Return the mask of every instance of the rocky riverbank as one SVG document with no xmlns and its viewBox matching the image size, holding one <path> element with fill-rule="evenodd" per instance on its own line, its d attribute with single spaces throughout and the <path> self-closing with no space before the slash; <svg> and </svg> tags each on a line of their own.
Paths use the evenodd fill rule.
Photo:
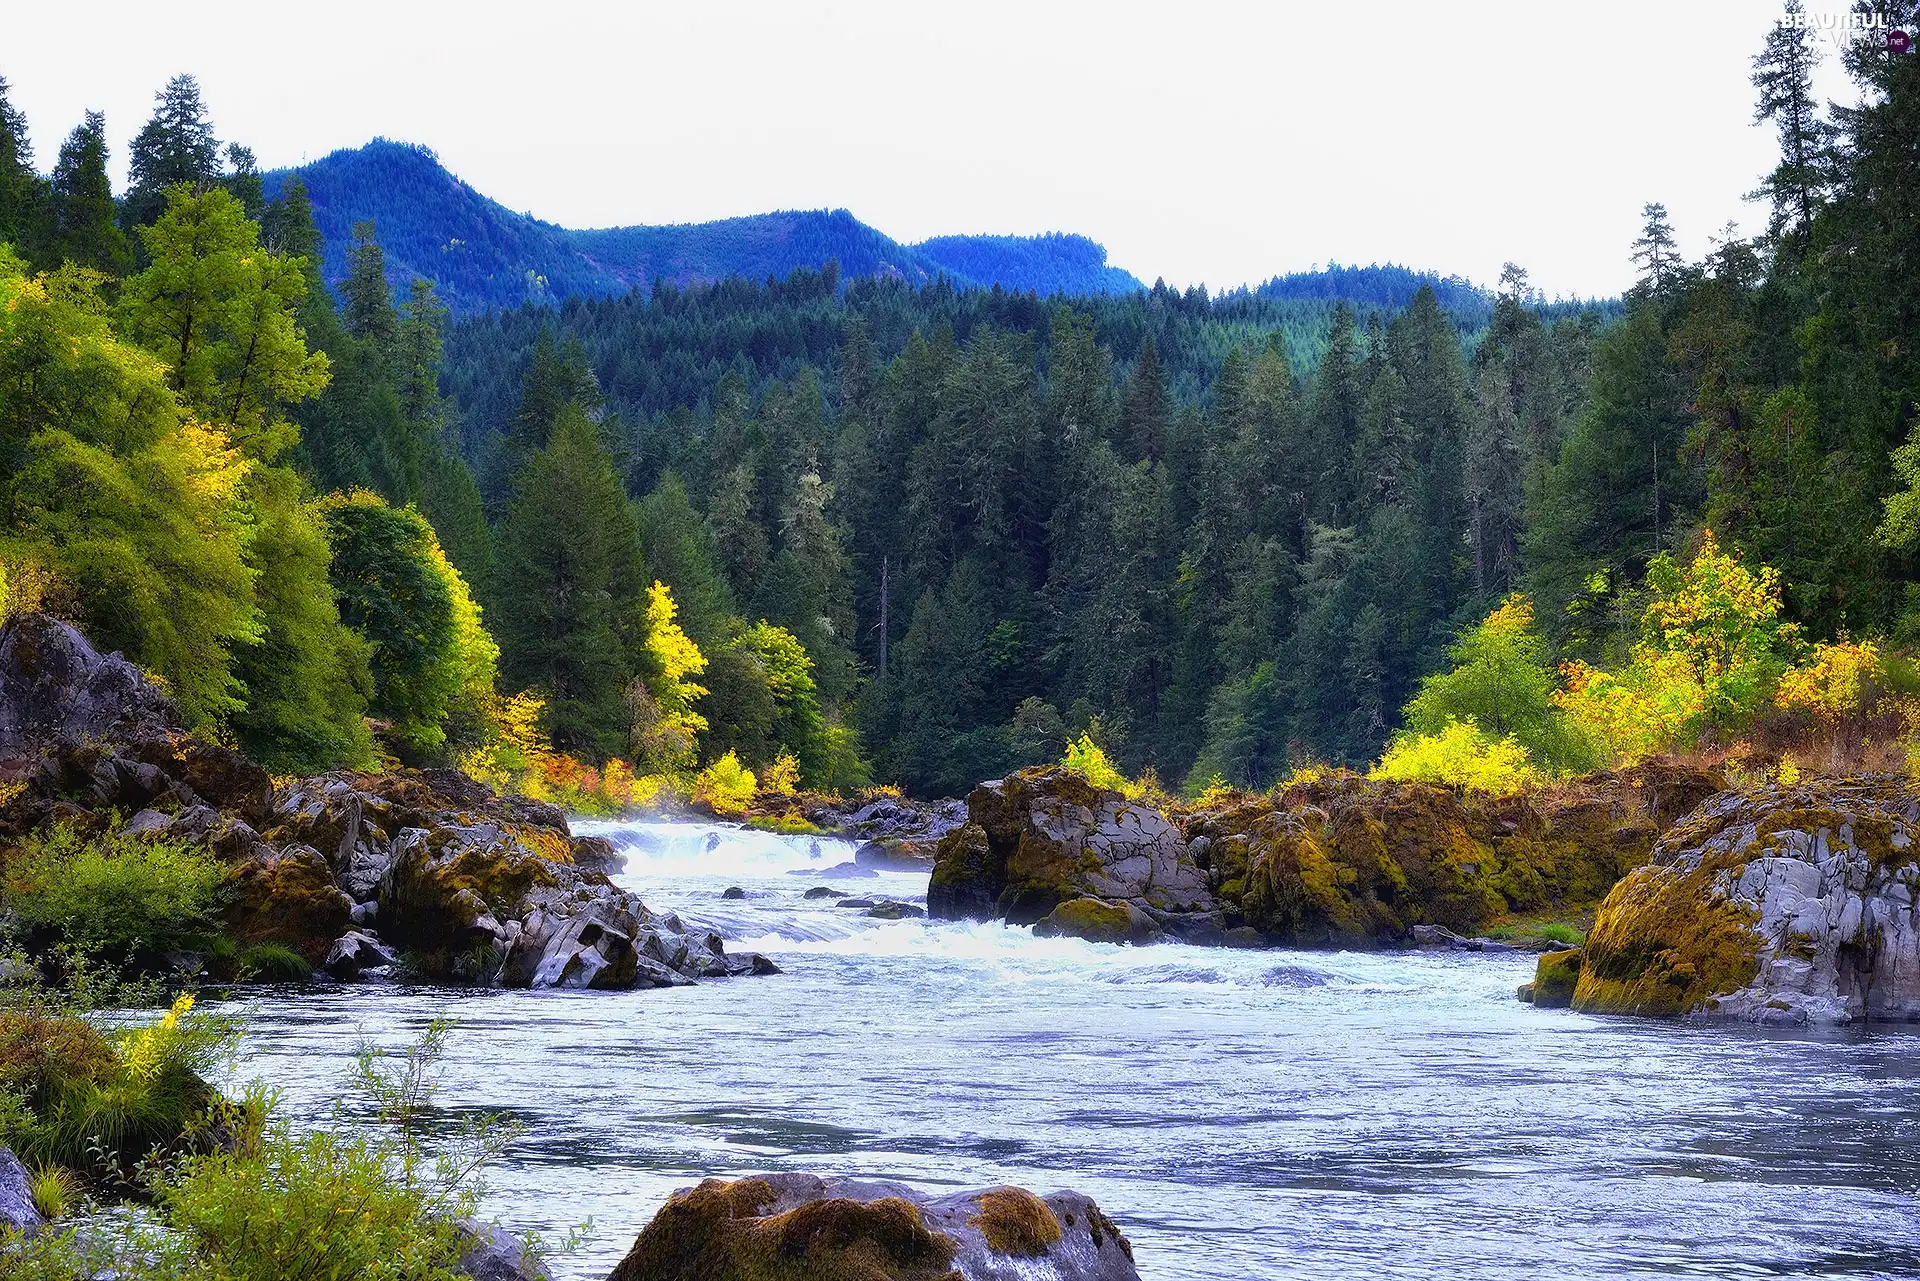
<svg viewBox="0 0 1920 1281">
<path fill-rule="evenodd" d="M 1584 950 L 1544 960 L 1534 983 L 1522 989 L 1522 999 L 1591 1012 L 1706 1017 L 1784 1026 L 1920 1020 L 1920 849 L 1920 789 L 1904 777 L 1886 776 L 1724 792 L 1710 799 L 1662 838 L 1647 865 L 1631 873 L 1606 897 Z"/>
<path fill-rule="evenodd" d="M 1273 795 L 1231 795 L 1214 802 L 1160 806 L 1101 789 L 1063 768 L 1032 769 L 981 785 L 967 799 L 967 822 L 941 840 L 930 882 L 929 914 L 948 919 L 995 919 L 1100 940 L 1143 942 L 1166 936 L 1204 945 L 1381 947 L 1472 936 L 1509 914 L 1571 914 L 1594 906 L 1630 870 L 1646 861 L 1664 831 L 1725 785 L 1714 771 L 1651 764 L 1512 798 L 1480 798 L 1424 784 L 1380 782 L 1336 771 Z"/>
<path fill-rule="evenodd" d="M 58 823 L 100 833 L 125 816 L 124 834 L 207 846 L 228 868 L 224 930 L 242 945 L 283 945 L 343 981 L 387 975 L 403 962 L 416 975 L 525 987 L 660 988 L 711 978 L 776 972 L 764 956 L 728 954 L 717 934 L 690 929 L 673 913 L 656 913 L 608 879 L 619 858 L 605 839 L 573 836 L 559 809 L 522 798 L 501 797 L 456 771 L 337 772 L 279 785 L 243 756 L 185 733 L 166 694 L 118 655 L 99 655 L 75 629 L 49 618 L 28 615 L 8 622 L 0 638 L 0 847 Z"/>
</svg>

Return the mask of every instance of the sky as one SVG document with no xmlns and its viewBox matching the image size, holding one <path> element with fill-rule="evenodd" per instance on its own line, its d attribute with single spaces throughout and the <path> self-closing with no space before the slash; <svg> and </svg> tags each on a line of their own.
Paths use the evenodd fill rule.
<svg viewBox="0 0 1920 1281">
<path fill-rule="evenodd" d="M 1756 232 L 1765 212 L 1743 198 L 1775 161 L 1772 130 L 1752 125 L 1751 57 L 1782 10 L 1780 0 L 1627 0 L 1579 6 L 1546 3 L 1130 2 L 823 0 L 340 2 L 321 4 L 24 0 L 10 11 L 0 61 L 45 170 L 84 109 L 104 109 L 118 169 L 162 82 L 182 70 L 198 77 L 219 136 L 251 145 L 264 168 L 292 165 L 381 136 L 429 145 L 463 179 L 506 206 L 570 227 L 699 221 L 778 209 L 843 208 L 901 242 L 954 233 L 1078 232 L 1105 244 L 1111 261 L 1149 282 L 1228 288 L 1328 263 L 1396 262 L 1491 283 L 1512 260 L 1548 295 L 1609 296 L 1632 282 L 1628 253 L 1647 200 L 1665 202 L 1685 253 L 1699 258 L 1729 220 Z M 1852 100 L 1847 80 L 1829 52 L 1817 86 L 1825 97 Z M 1844 0 L 1808 0 L 1809 13 L 1839 13 Z"/>
</svg>

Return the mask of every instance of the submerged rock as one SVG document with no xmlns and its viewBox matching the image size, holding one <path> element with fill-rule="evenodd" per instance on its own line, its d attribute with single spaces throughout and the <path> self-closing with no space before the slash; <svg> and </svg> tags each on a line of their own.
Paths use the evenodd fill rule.
<svg viewBox="0 0 1920 1281">
<path fill-rule="evenodd" d="M 1572 1007 L 1589 1012 L 1711 1016 L 1780 1025 L 1829 1024 L 1873 1020 L 1920 1021 L 1920 929 L 1915 906 L 1920 883 L 1920 790 L 1906 778 L 1888 776 L 1723 793 L 1707 802 L 1663 838 L 1650 864 L 1625 877 L 1602 905 L 1579 960 Z M 1541 968 L 1573 964 L 1557 956 L 1542 958 Z"/>
<path fill-rule="evenodd" d="M 1160 942 L 1165 936 L 1152 917 L 1138 907 L 1124 903 L 1111 903 L 1094 897 L 1082 897 L 1060 905 L 1032 926 L 1035 937 L 1071 937 L 1093 942 L 1145 945 Z"/>
<path fill-rule="evenodd" d="M 900 1184 L 781 1172 L 729 1181 L 713 1179 L 675 1193 L 639 1236 L 608 1281 L 826 1281 L 1137 1281 L 1130 1243 L 1089 1197 L 1067 1191 L 1041 1197 L 1022 1189 L 1005 1187 L 932 1198 Z"/>
</svg>

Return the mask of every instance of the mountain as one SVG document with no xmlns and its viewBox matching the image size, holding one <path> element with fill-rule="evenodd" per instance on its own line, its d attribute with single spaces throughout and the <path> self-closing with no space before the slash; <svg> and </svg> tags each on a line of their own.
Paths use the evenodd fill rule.
<svg viewBox="0 0 1920 1281">
<path fill-rule="evenodd" d="M 912 245 L 897 242 L 843 210 L 778 212 L 706 223 L 574 231 L 504 208 L 449 172 L 427 148 L 380 139 L 359 148 L 341 150 L 299 168 L 265 175 L 269 197 L 295 175 L 304 181 L 325 246 L 324 272 L 330 282 L 343 278 L 354 224 L 372 219 L 397 285 L 419 276 L 434 281 L 442 299 L 456 315 L 533 302 L 622 294 L 664 278 L 683 285 L 738 276 L 760 281 L 837 261 L 844 277 L 893 277 L 924 284 L 946 275 L 955 285 L 1077 295 L 1140 290 L 1140 280 L 1107 263 L 1103 247 L 1081 236 L 947 236 Z"/>
</svg>

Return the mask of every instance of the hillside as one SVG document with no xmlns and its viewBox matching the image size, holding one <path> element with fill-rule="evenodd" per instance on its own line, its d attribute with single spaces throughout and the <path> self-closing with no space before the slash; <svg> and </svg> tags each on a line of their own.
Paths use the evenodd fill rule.
<svg viewBox="0 0 1920 1281">
<path fill-rule="evenodd" d="M 889 277 L 925 284 L 945 275 L 956 284 L 1078 295 L 1139 290 L 1142 282 L 1107 262 L 1103 247 L 1081 236 L 947 236 L 915 245 L 899 243 L 843 210 L 785 211 L 697 224 L 570 230 L 507 209 L 454 176 L 425 148 L 379 139 L 358 149 L 342 150 L 300 168 L 265 175 L 269 197 L 296 173 L 305 183 L 326 248 L 325 272 L 330 282 L 344 278 L 354 223 L 374 220 L 396 284 L 418 275 L 432 280 L 455 315 L 571 297 L 615 295 L 665 278 L 684 285 L 733 277 L 762 280 L 837 261 L 846 277 Z"/>
</svg>

